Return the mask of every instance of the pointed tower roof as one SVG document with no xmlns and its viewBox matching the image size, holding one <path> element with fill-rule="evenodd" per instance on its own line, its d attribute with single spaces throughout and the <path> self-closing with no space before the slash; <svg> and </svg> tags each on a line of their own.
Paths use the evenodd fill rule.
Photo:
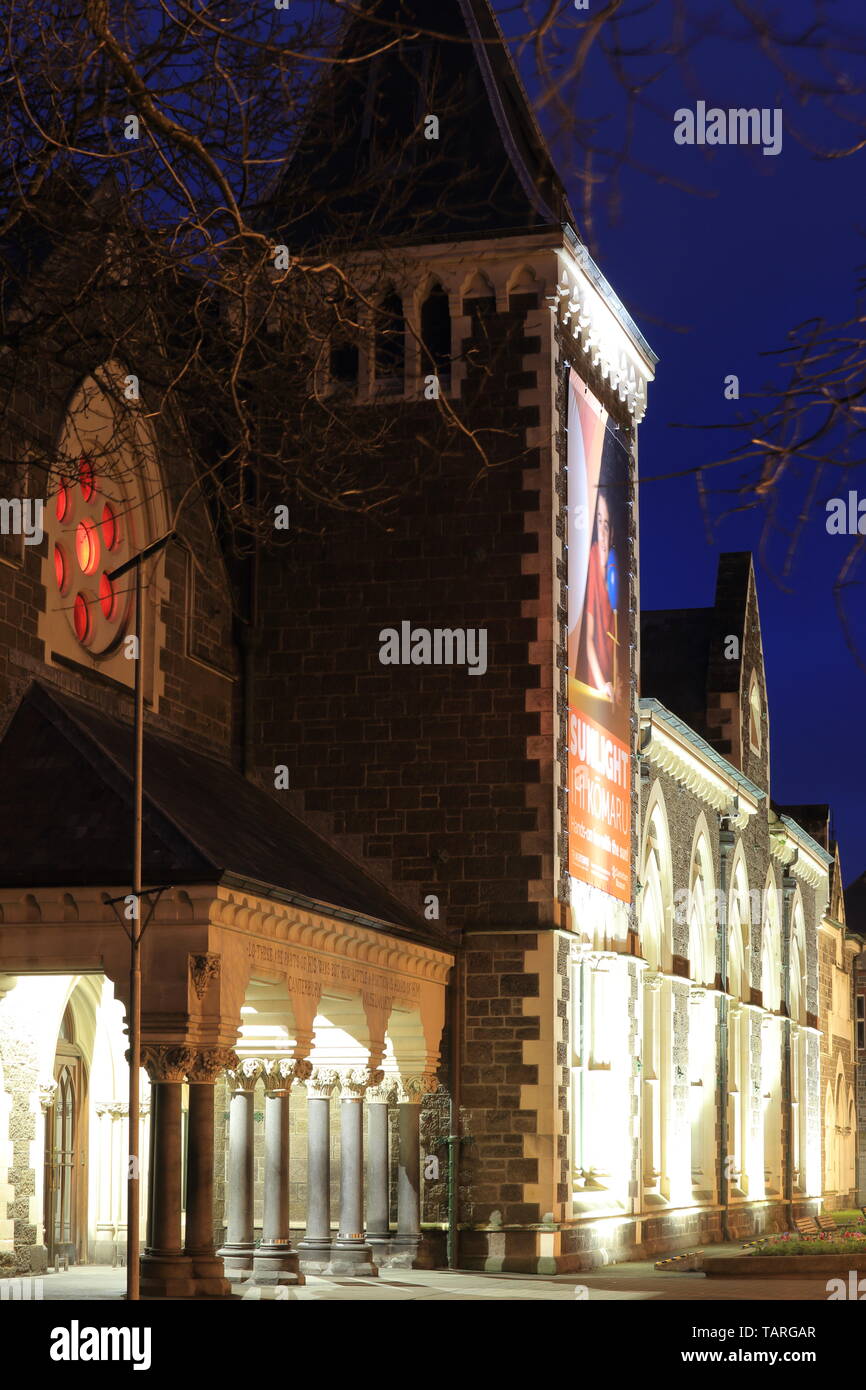
<svg viewBox="0 0 866 1390">
<path fill-rule="evenodd" d="M 517 234 L 575 220 L 489 0 L 369 0 L 364 13 L 349 20 L 339 50 L 340 62 L 327 70 L 312 98 L 309 117 L 261 220 L 291 246 L 337 241 L 356 246 L 388 242 L 416 243 Z"/>
</svg>

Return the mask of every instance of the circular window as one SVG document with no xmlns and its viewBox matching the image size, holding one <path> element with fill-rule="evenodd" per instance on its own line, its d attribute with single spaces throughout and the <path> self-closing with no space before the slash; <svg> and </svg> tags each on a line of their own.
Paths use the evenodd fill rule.
<svg viewBox="0 0 866 1390">
<path fill-rule="evenodd" d="M 68 588 L 69 582 L 69 566 L 66 553 L 60 544 L 55 544 L 54 551 L 54 557 L 55 575 L 57 586 L 61 594 L 65 594 Z"/>
<path fill-rule="evenodd" d="M 61 482 L 59 485 L 55 503 L 56 515 L 58 521 L 62 522 L 67 519 L 71 509 L 71 502 L 69 488 L 65 482 Z"/>
<path fill-rule="evenodd" d="M 76 648 L 86 648 L 89 659 L 109 658 L 116 652 L 129 627 L 133 604 L 131 584 L 110 579 L 110 573 L 130 559 L 142 542 L 139 530 L 144 512 L 135 492 L 129 489 L 123 477 L 85 454 L 66 456 L 51 479 L 51 491 L 57 502 L 48 512 L 49 540 L 45 579 L 54 600 L 49 606 L 63 614 L 68 630 L 69 649 L 63 655 L 74 655 Z"/>
<path fill-rule="evenodd" d="M 102 520 L 101 524 L 103 541 L 107 550 L 113 550 L 118 543 L 120 538 L 117 518 L 113 509 L 109 503 L 105 503 L 102 512 Z"/>
<path fill-rule="evenodd" d="M 73 623 L 76 636 L 82 644 L 88 644 L 92 637 L 92 627 L 91 604 L 89 596 L 80 591 L 76 596 L 73 608 Z"/>
<path fill-rule="evenodd" d="M 102 611 L 106 619 L 110 620 L 114 617 L 117 601 L 113 582 L 104 571 L 100 578 L 99 589 L 99 598 Z"/>
<path fill-rule="evenodd" d="M 86 517 L 76 528 L 76 554 L 81 570 L 88 575 L 95 572 L 99 562 L 100 547 L 97 529 L 93 521 Z"/>
</svg>

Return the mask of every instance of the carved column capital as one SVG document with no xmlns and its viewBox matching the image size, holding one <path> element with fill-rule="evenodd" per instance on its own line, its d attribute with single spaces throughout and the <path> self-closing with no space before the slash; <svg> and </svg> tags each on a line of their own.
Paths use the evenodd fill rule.
<svg viewBox="0 0 866 1390">
<path fill-rule="evenodd" d="M 397 1081 L 397 1098 L 398 1104 L 420 1104 L 426 1096 L 436 1092 L 439 1088 L 439 1083 L 436 1077 L 427 1073 L 408 1076 L 398 1076 Z"/>
<path fill-rule="evenodd" d="M 195 1049 L 186 1046 L 173 1044 L 143 1044 L 141 1048 L 141 1064 L 146 1070 L 151 1081 L 156 1083 L 183 1082 L 196 1055 Z"/>
<path fill-rule="evenodd" d="M 218 953 L 191 953 L 188 958 L 190 975 L 197 998 L 202 1001 L 212 981 L 219 977 L 221 957 Z"/>
<path fill-rule="evenodd" d="M 36 1088 L 41 1110 L 45 1114 L 53 1105 L 55 1100 L 58 1087 L 58 1083 L 54 1078 L 49 1078 L 38 1082 Z"/>
<path fill-rule="evenodd" d="M 390 1104 L 394 1102 L 397 1091 L 397 1078 L 393 1074 L 384 1076 L 381 1082 L 370 1085 L 366 1092 L 365 1098 L 368 1103 Z"/>
<path fill-rule="evenodd" d="M 232 1048 L 214 1048 L 197 1052 L 194 1060 L 188 1071 L 189 1082 L 214 1084 L 221 1072 L 235 1069 L 238 1065 L 238 1057 Z"/>
<path fill-rule="evenodd" d="M 272 1095 L 288 1093 L 293 1084 L 304 1079 L 303 1069 L 307 1068 L 306 1075 L 311 1072 L 312 1068 L 309 1063 L 297 1062 L 294 1058 L 285 1057 L 277 1059 L 269 1059 L 263 1062 L 262 1079 L 267 1093 Z"/>
<path fill-rule="evenodd" d="M 318 1099 L 329 1099 L 332 1093 L 340 1085 L 340 1073 L 337 1069 L 329 1068 L 314 1067 L 306 1081 L 308 1097 Z"/>
<path fill-rule="evenodd" d="M 349 1101 L 354 1100 L 362 1101 L 368 1087 L 380 1085 L 385 1075 L 382 1070 L 362 1067 L 345 1068 L 339 1072 L 339 1080 L 341 1099 Z"/>
<path fill-rule="evenodd" d="M 240 1060 L 234 1065 L 226 1067 L 230 1088 L 234 1093 L 254 1091 L 263 1069 L 264 1064 L 261 1059 L 248 1057 Z"/>
</svg>

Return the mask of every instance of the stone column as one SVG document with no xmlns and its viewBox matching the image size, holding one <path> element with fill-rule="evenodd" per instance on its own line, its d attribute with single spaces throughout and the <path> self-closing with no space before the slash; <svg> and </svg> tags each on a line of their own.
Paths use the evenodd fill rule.
<svg viewBox="0 0 866 1390">
<path fill-rule="evenodd" d="M 141 1257 L 141 1292 L 143 1296 L 190 1297 L 196 1293 L 192 1262 L 182 1249 L 181 1237 L 182 1215 L 182 1087 L 184 1078 L 195 1057 L 193 1049 L 180 1045 L 144 1044 L 141 1050 L 141 1060 L 151 1080 L 151 1143 L 150 1206 L 146 1249 Z"/>
<path fill-rule="evenodd" d="M 189 1113 L 187 1159 L 187 1199 L 185 1253 L 192 1259 L 198 1294 L 225 1296 L 230 1292 L 230 1284 L 225 1277 L 222 1259 L 216 1253 L 214 1243 L 213 1199 L 214 1191 L 214 1083 L 225 1068 L 238 1066 L 238 1060 L 233 1050 L 225 1048 L 198 1052 L 188 1071 L 189 1091 Z"/>
<path fill-rule="evenodd" d="M 330 1096 L 339 1083 L 339 1074 L 336 1070 L 315 1068 L 306 1082 L 308 1135 L 307 1204 L 307 1222 L 305 1235 L 298 1247 L 301 1268 L 305 1273 L 322 1274 L 329 1265 L 331 1248 L 330 1203 Z"/>
<path fill-rule="evenodd" d="M 389 1122 L 389 1106 L 396 1094 L 395 1078 L 388 1077 L 379 1085 L 369 1087 L 366 1093 L 368 1128 L 366 1207 L 367 1217 L 367 1241 L 372 1246 L 386 1246 L 390 1241 Z"/>
<path fill-rule="evenodd" d="M 371 1247 L 366 1243 L 363 1226 L 363 1098 L 368 1086 L 380 1084 L 384 1073 L 361 1068 L 353 1068 L 340 1072 L 341 1106 L 341 1149 L 339 1234 L 333 1246 L 327 1273 L 335 1277 L 377 1275 L 379 1271 L 373 1261 Z"/>
<path fill-rule="evenodd" d="M 253 1263 L 254 1279 L 257 1284 L 295 1284 L 305 1282 L 299 1273 L 299 1256 L 291 1247 L 289 1193 L 290 1163 L 290 1093 L 293 1082 L 306 1080 L 312 1072 L 311 1063 L 288 1058 L 265 1061 L 263 1076 L 265 1087 L 265 1159 L 263 1227 L 262 1242 L 255 1252 Z"/>
<path fill-rule="evenodd" d="M 231 1089 L 229 1128 L 229 1152 L 227 1237 L 224 1246 L 216 1253 L 223 1258 L 226 1274 L 240 1280 L 248 1278 L 252 1270 L 254 1243 L 254 1092 L 264 1064 L 258 1059 L 244 1058 L 235 1069 L 227 1068 Z"/>
<path fill-rule="evenodd" d="M 437 1088 L 437 1081 L 428 1075 L 400 1076 L 398 1084 L 397 1100 L 399 1145 L 397 1187 L 397 1233 L 394 1243 L 393 1266 L 411 1268 L 417 1264 L 421 1237 L 421 1208 L 420 1193 L 421 1171 L 420 1132 L 420 1114 L 423 1097 Z"/>
</svg>

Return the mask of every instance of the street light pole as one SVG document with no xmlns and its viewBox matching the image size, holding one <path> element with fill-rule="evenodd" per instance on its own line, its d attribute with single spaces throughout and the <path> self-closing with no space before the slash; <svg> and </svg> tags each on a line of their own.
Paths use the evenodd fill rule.
<svg viewBox="0 0 866 1390">
<path fill-rule="evenodd" d="M 133 805 L 132 912 L 130 932 L 129 1016 L 128 1020 L 129 1058 L 127 1226 L 127 1267 L 126 1296 L 128 1301 L 138 1301 L 140 1297 L 140 1133 L 141 983 L 140 953 L 141 948 L 143 757 L 144 714 L 143 609 L 142 564 L 160 551 L 175 536 L 172 530 L 107 575 L 112 582 L 133 569 L 135 574 L 134 632 L 135 646 L 133 760 Z"/>
</svg>

